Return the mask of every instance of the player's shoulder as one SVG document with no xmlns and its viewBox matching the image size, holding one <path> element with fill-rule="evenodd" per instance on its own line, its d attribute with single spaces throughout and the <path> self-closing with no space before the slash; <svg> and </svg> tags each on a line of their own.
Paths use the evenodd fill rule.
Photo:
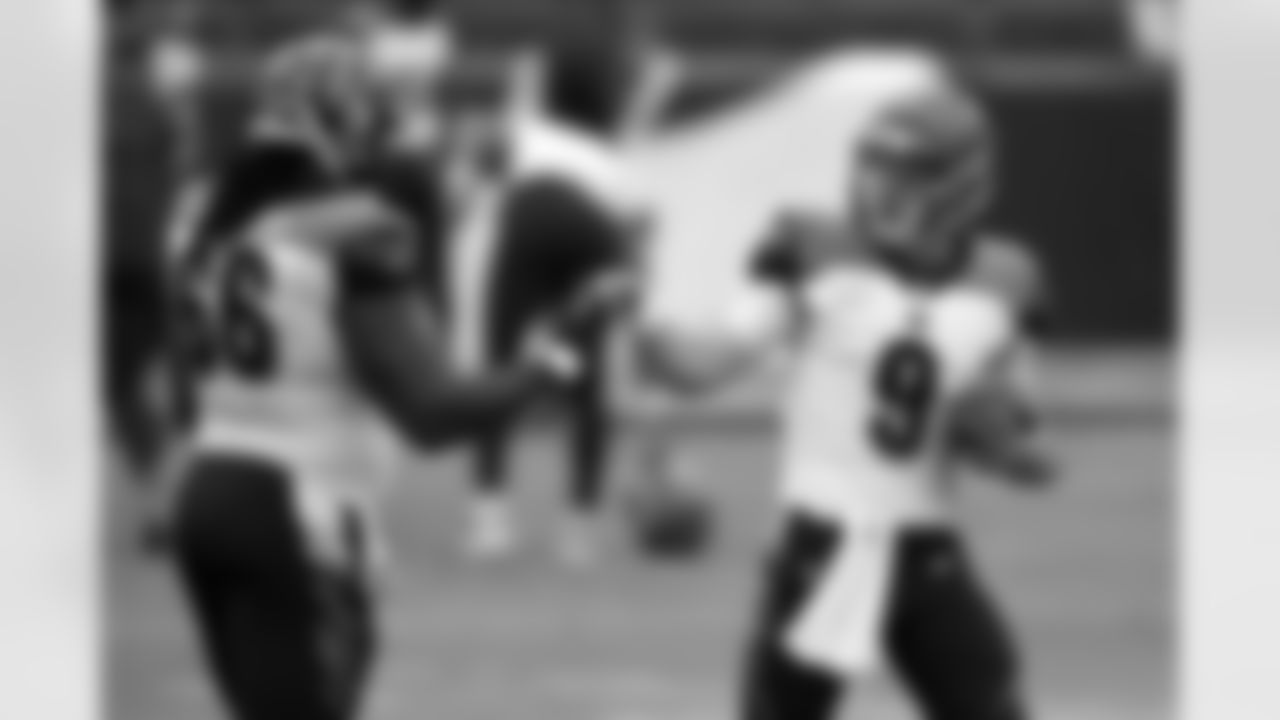
<svg viewBox="0 0 1280 720">
<path fill-rule="evenodd" d="M 323 191 L 328 182 L 318 161 L 306 150 L 291 143 L 275 142 L 251 142 L 230 157 L 217 174 L 213 190 L 216 194 L 212 201 L 212 223 L 227 229 L 241 224 L 265 211 L 278 209 L 288 203 Z"/>
<path fill-rule="evenodd" d="M 234 151 L 206 177 L 191 184 L 181 196 L 169 230 L 169 250 L 184 262 L 205 258 L 216 249 L 238 237 L 261 220 L 298 198 L 310 194 L 324 183 L 323 174 L 314 160 L 307 152 L 293 145 L 275 142 L 251 142 Z"/>
<path fill-rule="evenodd" d="M 1008 235 L 992 233 L 980 237 L 975 245 L 973 259 L 966 281 L 972 285 L 995 293 L 1018 308 L 1029 309 L 1042 303 L 1046 292 L 1045 282 L 1039 261 L 1033 250 L 1024 242 Z"/>
<path fill-rule="evenodd" d="M 375 187 L 353 187 L 333 191 L 303 208 L 308 226 L 306 235 L 337 265 L 346 282 L 354 281 L 358 287 L 384 286 L 390 282 L 398 282 L 413 274 L 417 264 L 418 243 L 414 220 Z"/>
</svg>

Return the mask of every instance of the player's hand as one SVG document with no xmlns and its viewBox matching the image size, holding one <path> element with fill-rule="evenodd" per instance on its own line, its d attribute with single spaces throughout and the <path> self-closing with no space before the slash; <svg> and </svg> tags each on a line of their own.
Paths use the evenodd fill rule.
<svg viewBox="0 0 1280 720">
<path fill-rule="evenodd" d="M 776 220 L 773 227 L 759 248 L 752 262 L 753 272 L 759 279 L 785 287 L 796 287 L 825 264 L 836 252 L 842 241 L 842 229 L 838 222 L 814 212 L 791 210 L 782 213 Z"/>
<path fill-rule="evenodd" d="M 593 320 L 609 320 L 631 309 L 639 297 L 640 289 L 639 274 L 628 267 L 621 267 L 599 273 L 585 284 L 574 296 L 567 309 L 569 314 L 580 317 L 589 322 Z"/>
<path fill-rule="evenodd" d="M 588 281 L 559 308 L 532 329 L 526 338 L 523 356 L 527 363 L 544 371 L 555 380 L 566 383 L 576 380 L 584 370 L 581 349 L 589 346 L 598 335 L 599 328 L 621 314 L 633 304 L 638 284 L 635 276 L 626 269 L 604 271 Z"/>
<path fill-rule="evenodd" d="M 1041 489 L 1052 485 L 1058 479 L 1058 466 L 1054 459 L 1044 451 L 1033 447 L 1024 447 L 1011 452 L 996 460 L 995 469 L 1008 480 L 1022 487 L 1030 489 Z"/>
<path fill-rule="evenodd" d="M 1040 490 L 1052 485 L 1058 478 L 1058 466 L 1054 457 L 1031 435 L 1017 438 L 1007 438 L 1001 441 L 971 444 L 959 449 L 967 461 L 973 468 L 991 475 L 1018 487 L 1031 490 Z"/>
<path fill-rule="evenodd" d="M 572 342 L 564 337 L 554 325 L 544 323 L 534 327 L 526 338 L 522 356 L 523 362 L 528 366 L 543 373 L 546 377 L 557 384 L 569 384 L 578 379 L 584 371 L 584 362 L 579 352 L 575 350 Z"/>
<path fill-rule="evenodd" d="M 600 329 L 622 316 L 633 307 L 638 297 L 640 288 L 639 276 L 629 267 L 620 267 L 600 272 L 585 282 L 547 318 L 547 323 L 555 332 L 575 346 L 597 336 Z"/>
</svg>

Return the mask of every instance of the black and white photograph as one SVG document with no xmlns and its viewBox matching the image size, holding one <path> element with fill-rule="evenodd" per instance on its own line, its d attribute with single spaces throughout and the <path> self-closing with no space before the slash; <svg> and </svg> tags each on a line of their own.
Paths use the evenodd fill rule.
<svg viewBox="0 0 1280 720">
<path fill-rule="evenodd" d="M 1180 8 L 1177 0 L 113 0 L 100 4 L 97 308 L 99 461 L 101 718 L 113 720 L 1169 720 L 1179 718 L 1179 449 L 1183 276 Z"/>
</svg>

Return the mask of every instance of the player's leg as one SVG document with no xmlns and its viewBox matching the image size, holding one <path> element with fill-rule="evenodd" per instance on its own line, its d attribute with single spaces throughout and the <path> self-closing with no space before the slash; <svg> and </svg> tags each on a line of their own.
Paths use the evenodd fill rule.
<svg viewBox="0 0 1280 720">
<path fill-rule="evenodd" d="M 570 478 L 568 523 L 565 529 L 562 549 L 565 559 L 575 564 L 587 563 L 591 558 L 596 538 L 594 525 L 603 503 L 613 437 L 614 420 L 610 406 L 608 328 L 599 328 L 586 341 L 590 345 L 585 357 L 586 371 L 580 382 L 575 385 L 569 399 L 569 440 L 568 445 Z"/>
<path fill-rule="evenodd" d="M 582 328 L 578 340 L 586 366 L 585 375 L 573 390 L 568 407 L 567 463 L 569 470 L 567 494 L 568 520 L 563 529 L 562 551 L 567 561 L 580 564 L 589 560 L 596 542 L 595 530 L 606 489 L 615 426 L 610 406 L 613 323 L 599 322 Z M 590 193 L 572 183 L 552 178 L 541 178 L 530 184 L 529 200 L 537 205 L 541 221 L 538 240 L 540 278 L 536 308 L 549 309 L 612 272 L 624 270 L 629 259 L 628 241 L 620 219 L 610 215 Z"/>
<path fill-rule="evenodd" d="M 835 674 L 796 658 L 786 647 L 785 638 L 792 624 L 803 609 L 815 586 L 832 560 L 836 547 L 835 533 L 827 527 L 801 518 L 787 521 L 780 546 L 769 562 L 763 599 L 748 646 L 745 671 L 742 681 L 738 717 L 742 720 L 827 720 L 834 717 L 843 695 L 843 680 Z"/>
<path fill-rule="evenodd" d="M 1026 720 L 1029 715 L 1020 695 L 1018 662 L 1009 629 L 975 573 L 961 539 L 952 533 L 939 531 L 912 535 L 905 538 L 889 634 L 890 653 L 905 683 L 928 720 Z"/>
<path fill-rule="evenodd" d="M 508 493 L 510 428 L 500 427 L 479 438 L 475 446 L 473 465 L 473 492 L 470 522 L 467 541 L 468 551 L 478 557 L 491 557 L 504 554 L 515 544 L 515 529 L 509 505 Z"/>
<path fill-rule="evenodd" d="M 366 568 L 367 551 L 362 525 L 352 521 L 348 526 L 347 541 L 351 557 L 356 559 L 348 569 L 323 571 L 317 576 L 318 597 L 320 603 L 322 640 L 329 666 L 335 702 L 344 718 L 357 718 L 366 693 L 379 647 L 379 639 L 375 611 L 376 602 Z"/>
<path fill-rule="evenodd" d="M 235 680 L 237 647 L 237 635 L 234 628 L 235 576 L 226 572 L 218 556 L 209 554 L 191 542 L 189 533 L 183 533 L 184 542 L 177 543 L 173 553 L 180 584 L 184 589 L 191 610 L 204 660 L 216 692 L 226 704 L 235 718 L 246 717 L 246 700 L 241 696 L 242 685 Z"/>
<path fill-rule="evenodd" d="M 497 249 L 487 276 L 483 293 L 485 297 L 481 336 L 483 361 L 492 366 L 504 364 L 518 353 L 523 333 L 533 315 L 531 305 L 536 296 L 534 285 L 536 279 L 527 270 L 529 247 L 535 241 L 536 219 L 525 188 L 518 184 L 510 188 L 498 221 Z M 509 502 L 509 454 L 513 428 L 503 424 L 479 438 L 474 446 L 473 467 L 473 494 L 469 533 L 467 541 L 470 553 L 479 557 L 492 557 L 504 554 L 515 545 L 516 535 Z"/>
<path fill-rule="evenodd" d="M 315 592 L 316 577 L 295 519 L 286 475 L 270 465 L 238 458 L 207 458 L 197 462 L 181 502 L 174 546 L 217 686 L 239 720 L 278 720 L 281 716 L 305 720 L 349 720 L 334 693 L 335 678 L 318 642 L 323 621 Z"/>
</svg>

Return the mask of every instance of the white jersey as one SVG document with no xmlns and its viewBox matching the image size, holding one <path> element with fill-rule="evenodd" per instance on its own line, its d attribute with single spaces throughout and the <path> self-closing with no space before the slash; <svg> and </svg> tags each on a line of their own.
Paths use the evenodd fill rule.
<svg viewBox="0 0 1280 720">
<path fill-rule="evenodd" d="M 352 194 L 271 209 L 249 223 L 239 238 L 219 251 L 194 282 L 193 294 L 201 311 L 209 361 L 197 387 L 199 418 L 191 436 L 194 451 L 240 453 L 270 461 L 288 471 L 302 515 L 316 540 L 336 539 L 341 516 L 348 510 L 367 511 L 390 479 L 401 447 L 392 427 L 351 376 L 336 324 L 343 266 L 355 244 L 385 240 L 378 227 L 398 220 L 377 201 L 367 196 Z"/>
<path fill-rule="evenodd" d="M 792 294 L 753 292 L 737 303 L 731 323 L 735 336 L 751 341 L 789 331 L 791 356 L 782 403 L 779 494 L 783 509 L 837 526 L 844 541 L 785 636 L 786 647 L 800 659 L 842 674 L 859 675 L 879 669 L 884 656 L 883 629 L 893 582 L 896 538 L 904 528 L 947 526 L 951 519 L 950 501 L 957 468 L 949 440 L 949 415 L 958 396 L 987 381 L 1011 359 L 1010 351 L 1022 344 L 1022 324 L 1039 295 L 1034 264 L 1011 244 L 985 239 L 975 247 L 962 271 L 946 281 L 926 286 L 916 283 L 873 257 L 851 258 L 843 230 L 814 226 L 795 231 L 783 245 L 783 266 L 760 270 L 791 286 Z"/>
<path fill-rule="evenodd" d="M 978 250 L 972 271 L 959 280 L 930 289 L 911 284 L 896 273 L 872 262 L 828 268 L 803 287 L 800 312 L 805 319 L 797 336 L 783 402 L 781 462 L 783 505 L 842 523 L 876 528 L 948 522 L 950 488 L 956 470 L 945 440 L 943 420 L 957 395 L 970 387 L 991 363 L 1020 339 L 1023 305 L 1014 289 L 1026 287 L 1021 256 L 1014 261 L 1009 246 L 992 246 Z"/>
</svg>

